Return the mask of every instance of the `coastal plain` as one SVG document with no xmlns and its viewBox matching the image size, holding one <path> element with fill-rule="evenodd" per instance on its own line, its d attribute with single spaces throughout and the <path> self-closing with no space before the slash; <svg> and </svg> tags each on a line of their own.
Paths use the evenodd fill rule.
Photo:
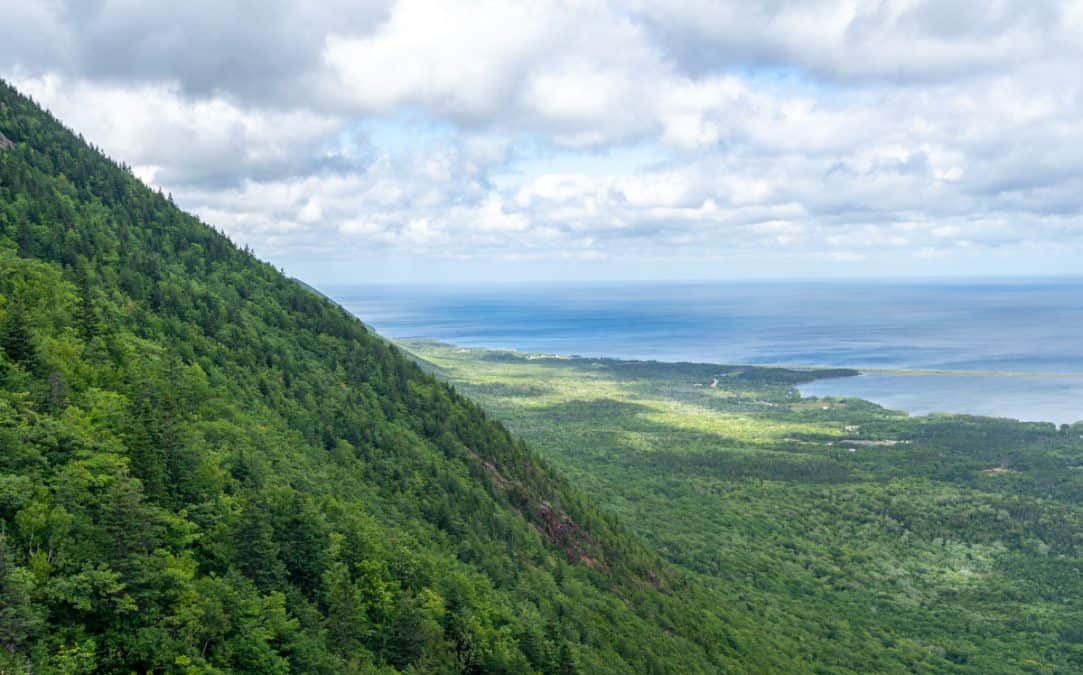
<svg viewBox="0 0 1083 675">
<path fill-rule="evenodd" d="M 746 647 L 764 640 L 754 627 L 773 626 L 767 648 L 790 666 L 834 672 L 882 671 L 1057 672 L 1083 669 L 1083 610 L 1071 599 L 1083 597 L 1083 427 L 958 415 L 911 416 L 854 398 L 803 398 L 795 387 L 818 378 L 848 376 L 853 372 L 614 360 L 462 348 L 434 342 L 412 341 L 401 344 L 434 373 L 480 403 L 612 514 L 683 570 L 712 598 L 718 615 Z"/>
</svg>

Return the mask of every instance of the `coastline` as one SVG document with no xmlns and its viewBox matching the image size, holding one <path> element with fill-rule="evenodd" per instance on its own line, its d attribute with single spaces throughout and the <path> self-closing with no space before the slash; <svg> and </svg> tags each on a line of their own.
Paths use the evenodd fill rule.
<svg viewBox="0 0 1083 675">
<path fill-rule="evenodd" d="M 1015 391 L 1002 387 L 989 390 L 988 381 L 1000 378 L 1012 383 L 1041 387 L 1043 382 L 1077 385 L 1083 395 L 1083 373 L 1051 372 L 845 367 L 781 364 L 720 364 L 698 361 L 620 358 L 534 352 L 514 349 L 464 346 L 437 339 L 422 338 L 392 341 L 417 359 L 417 350 L 432 347 L 534 360 L 548 359 L 587 363 L 639 364 L 675 368 L 687 367 L 739 371 L 777 371 L 799 375 L 792 386 L 804 398 L 850 398 L 916 417 L 933 414 L 972 416 L 1006 419 L 1026 423 L 1072 424 L 1083 421 L 1083 409 L 1074 417 L 1070 411 L 1071 397 L 1052 394 L 1048 397 L 1058 405 L 1048 406 L 1032 402 L 1033 393 L 1024 388 Z M 1012 406 L 1013 396 L 1028 404 Z M 907 382 L 907 387 L 892 387 L 893 382 Z M 708 379 L 702 386 L 713 389 L 712 380 Z M 926 380 L 925 386 L 909 386 Z M 973 386 L 958 386 L 976 380 Z M 1043 415 L 1040 411 L 1044 408 L 1050 413 Z M 812 375 L 804 380 L 800 375 Z"/>
</svg>

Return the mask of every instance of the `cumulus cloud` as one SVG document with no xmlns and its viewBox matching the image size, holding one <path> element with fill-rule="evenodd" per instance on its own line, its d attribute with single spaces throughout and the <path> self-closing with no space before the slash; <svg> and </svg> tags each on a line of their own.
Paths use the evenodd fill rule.
<svg viewBox="0 0 1083 675">
<path fill-rule="evenodd" d="M 842 265 L 891 257 L 894 272 L 912 261 L 977 259 L 983 251 L 1083 249 L 1083 84 L 1083 1 L 880 0 L 607 2 L 603 0 L 426 2 L 421 0 L 307 3 L 296 0 L 173 3 L 103 0 L 33 3 L 0 0 L 0 72 L 148 181 L 174 193 L 179 202 L 279 262 L 381 255 L 475 261 L 475 270 L 494 260 L 626 260 L 711 258 L 739 253 L 751 260 L 831 260 Z"/>
<path fill-rule="evenodd" d="M 190 96 L 227 95 L 262 104 L 276 103 L 290 108 L 311 96 L 312 84 L 320 79 L 323 45 L 330 30 L 364 33 L 384 20 L 390 4 L 379 0 L 324 0 L 316 3 L 293 0 L 185 0 L 47 0 L 43 2 L 3 1 L 4 21 L 0 26 L 0 60 L 32 77 L 57 71 L 76 78 L 127 84 L 170 82 Z"/>
<path fill-rule="evenodd" d="M 133 167 L 143 179 L 154 185 L 180 187 L 202 184 L 224 187 L 249 179 L 254 180 L 301 176 L 344 160 L 335 135 L 343 128 L 343 120 L 314 111 L 286 111 L 253 109 L 224 98 L 188 98 L 172 83 L 124 85 L 73 80 L 51 74 L 36 78 L 15 78 L 15 84 L 24 92 L 43 102 L 62 120 L 89 135 L 90 140 Z"/>
<path fill-rule="evenodd" d="M 882 0 L 874 3 L 857 0 L 758 0 L 719 3 L 708 0 L 677 0 L 663 3 L 645 1 L 633 3 L 635 10 L 670 55 L 688 72 L 701 73 L 728 66 L 792 68 L 833 80 L 882 80 L 888 83 L 946 81 L 1003 70 L 1026 62 L 1063 57 L 1065 51 L 1078 51 L 1078 5 L 1054 0 L 1033 0 L 1029 2 L 960 0 Z"/>
</svg>

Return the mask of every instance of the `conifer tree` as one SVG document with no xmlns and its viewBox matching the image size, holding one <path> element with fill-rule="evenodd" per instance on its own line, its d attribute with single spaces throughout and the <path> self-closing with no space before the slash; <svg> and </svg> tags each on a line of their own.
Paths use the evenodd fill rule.
<svg viewBox="0 0 1083 675">
<path fill-rule="evenodd" d="M 235 562 L 239 571 L 254 582 L 257 588 L 266 593 L 280 587 L 285 577 L 285 568 L 279 557 L 279 548 L 271 522 L 271 514 L 265 503 L 259 501 L 249 503 L 244 510 L 237 530 Z"/>
<path fill-rule="evenodd" d="M 127 444 L 131 470 L 133 474 L 142 481 L 144 493 L 151 502 L 162 503 L 167 493 L 167 475 L 165 454 L 163 448 L 163 438 L 161 412 L 153 392 L 153 384 L 145 381 L 140 384 L 131 406 L 131 427 Z"/>
<path fill-rule="evenodd" d="M 100 325 L 98 313 L 93 297 L 90 279 L 88 270 L 84 267 L 80 272 L 78 278 L 78 303 L 76 309 L 76 325 L 81 339 L 89 344 L 100 332 Z"/>
<path fill-rule="evenodd" d="M 38 362 L 37 352 L 29 326 L 29 313 L 23 301 L 15 300 L 7 309 L 0 334 L 0 345 L 11 360 L 22 365 L 29 371 L 35 370 Z"/>
<path fill-rule="evenodd" d="M 0 672 L 7 672 L 6 667 L 17 663 L 15 656 L 29 639 L 42 622 L 42 618 L 31 602 L 28 591 L 30 584 L 29 573 L 14 565 L 5 534 L 0 531 L 0 647 L 6 654 L 0 655 Z"/>
</svg>

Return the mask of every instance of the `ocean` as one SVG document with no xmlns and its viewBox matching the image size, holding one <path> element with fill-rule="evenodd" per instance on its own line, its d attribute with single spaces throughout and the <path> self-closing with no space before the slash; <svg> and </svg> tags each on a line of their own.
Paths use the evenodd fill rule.
<svg viewBox="0 0 1083 675">
<path fill-rule="evenodd" d="M 736 364 L 849 367 L 864 371 L 859 377 L 819 381 L 800 387 L 805 395 L 856 396 L 911 413 L 957 412 L 1061 423 L 1083 420 L 1083 279 L 1016 280 L 869 282 L 731 282 L 454 286 L 375 285 L 327 286 L 320 289 L 382 334 L 393 339 L 427 338 L 465 346 L 588 356 Z"/>
</svg>

